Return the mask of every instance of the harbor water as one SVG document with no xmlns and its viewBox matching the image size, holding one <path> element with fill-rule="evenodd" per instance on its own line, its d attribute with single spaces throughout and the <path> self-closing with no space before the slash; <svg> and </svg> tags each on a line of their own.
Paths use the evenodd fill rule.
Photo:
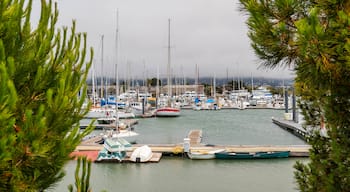
<svg viewBox="0 0 350 192">
<path fill-rule="evenodd" d="M 166 191 L 193 191 L 210 192 L 215 191 L 258 192 L 265 191 L 288 192 L 297 191 L 295 182 L 293 165 L 297 161 L 308 162 L 307 158 L 266 159 L 260 160 L 191 160 L 184 157 L 167 157 L 163 156 L 159 163 L 137 164 L 93 163 L 90 182 L 93 191 L 126 191 L 130 192 L 143 191 L 161 192 Z M 182 110 L 182 116 L 175 118 L 158 118 L 140 119 L 135 129 L 140 135 L 137 141 L 141 144 L 172 144 L 181 143 L 191 129 L 200 129 L 204 132 L 202 142 L 206 144 L 241 145 L 305 145 L 304 141 L 273 124 L 271 120 L 272 117 L 283 117 L 284 110 L 254 109 L 241 110 L 199 111 Z M 70 161 L 65 167 L 66 175 L 60 183 L 49 191 L 68 191 L 67 186 L 74 183 L 75 161 Z M 94 134 L 98 134 L 97 130 Z"/>
</svg>

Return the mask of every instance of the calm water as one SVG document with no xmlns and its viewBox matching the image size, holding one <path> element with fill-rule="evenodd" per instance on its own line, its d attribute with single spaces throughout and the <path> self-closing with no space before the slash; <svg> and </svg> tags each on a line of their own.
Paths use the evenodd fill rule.
<svg viewBox="0 0 350 192">
<path fill-rule="evenodd" d="M 149 164 L 92 164 L 91 186 L 94 192 L 103 190 L 112 191 L 150 191 L 154 192 L 161 191 L 197 191 L 206 192 L 219 191 L 256 192 L 266 191 L 287 192 L 296 191 L 293 172 L 293 166 L 296 160 L 308 161 L 304 158 L 297 158 L 265 160 L 191 160 L 179 157 L 163 157 L 159 163 Z M 303 141 L 280 128 L 272 123 L 271 117 L 283 117 L 283 110 L 240 110 L 202 111 L 183 110 L 180 118 L 163 118 L 141 119 L 135 130 L 141 135 L 137 143 L 181 143 L 191 129 L 203 129 L 203 143 L 210 144 L 243 144 L 254 145 L 258 144 L 267 145 L 304 145 Z M 67 175 L 57 187 L 50 191 L 67 191 L 67 184 L 74 184 L 74 173 L 76 162 L 71 160 L 66 167 Z"/>
</svg>

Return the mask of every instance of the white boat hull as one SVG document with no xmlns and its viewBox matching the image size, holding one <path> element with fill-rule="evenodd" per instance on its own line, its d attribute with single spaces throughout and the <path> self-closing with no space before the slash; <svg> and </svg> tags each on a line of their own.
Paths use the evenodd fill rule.
<svg viewBox="0 0 350 192">
<path fill-rule="evenodd" d="M 133 131 L 127 130 L 121 130 L 117 133 L 115 133 L 111 136 L 114 138 L 120 138 L 124 139 L 130 143 L 137 143 L 137 139 L 139 135 L 139 134 Z"/>
<path fill-rule="evenodd" d="M 155 113 L 156 113 L 156 116 L 161 117 L 175 117 L 180 116 L 180 109 L 176 108 L 168 107 L 163 107 L 165 108 L 161 108 L 157 109 Z"/>
<path fill-rule="evenodd" d="M 224 149 L 219 149 L 217 150 L 210 151 L 206 151 L 190 152 L 188 153 L 188 157 L 191 159 L 197 159 L 201 160 L 210 159 L 215 159 L 215 153 L 218 153 L 224 151 Z"/>
<path fill-rule="evenodd" d="M 127 112 L 119 111 L 118 112 L 114 110 L 108 109 L 107 110 L 101 109 L 92 109 L 94 110 L 90 110 L 85 117 L 85 118 L 89 119 L 98 118 L 112 117 L 116 118 L 123 119 L 135 118 L 135 114 L 131 112 Z"/>
</svg>

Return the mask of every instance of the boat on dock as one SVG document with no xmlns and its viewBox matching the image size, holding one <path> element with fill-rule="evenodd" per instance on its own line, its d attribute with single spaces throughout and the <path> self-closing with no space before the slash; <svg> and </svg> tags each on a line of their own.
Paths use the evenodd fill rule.
<svg viewBox="0 0 350 192">
<path fill-rule="evenodd" d="M 221 152 L 215 153 L 215 158 L 218 159 L 262 159 L 281 158 L 285 158 L 289 157 L 290 151 L 274 151 L 250 152 L 230 152 L 225 151 Z"/>
<path fill-rule="evenodd" d="M 217 150 L 213 150 L 207 151 L 209 150 L 199 151 L 191 151 L 186 155 L 191 159 L 198 159 L 202 160 L 207 159 L 215 159 L 215 153 L 219 153 L 225 151 L 225 149 L 215 149 Z"/>
<path fill-rule="evenodd" d="M 128 142 L 133 144 L 137 143 L 137 139 L 139 136 L 139 134 L 131 129 L 131 128 L 122 129 L 118 128 L 120 129 L 112 129 L 106 130 L 102 133 L 100 135 L 101 141 L 97 142 L 99 143 L 103 143 L 108 139 L 112 138 L 113 139 L 117 138 L 126 140 Z"/>
<path fill-rule="evenodd" d="M 134 131 L 134 129 L 133 125 L 137 124 L 139 120 L 135 119 L 126 119 L 120 120 L 114 117 L 105 117 L 101 118 L 98 118 L 94 124 L 92 125 L 94 126 L 96 130 L 104 130 L 102 131 L 104 132 L 100 133 L 99 141 L 96 143 L 102 143 L 108 138 L 122 138 L 126 140 L 131 143 L 135 143 L 137 142 L 137 138 L 139 135 L 138 133 Z M 80 125 L 80 129 L 84 129 L 90 125 L 86 123 Z"/>
<path fill-rule="evenodd" d="M 96 120 L 98 124 L 109 125 L 116 125 L 117 123 L 117 118 L 113 117 L 100 117 L 102 118 L 97 118 Z"/>
<path fill-rule="evenodd" d="M 109 138 L 105 140 L 103 146 L 104 147 L 103 149 L 99 151 L 96 161 L 98 162 L 105 161 L 111 161 L 115 160 L 120 162 L 121 161 L 126 157 L 126 152 L 128 149 L 129 151 L 132 146 L 130 143 L 125 140 L 121 138 Z"/>
<path fill-rule="evenodd" d="M 141 162 L 143 162 L 141 163 L 150 161 L 153 155 L 153 153 L 151 149 L 148 145 L 143 145 L 143 146 L 136 148 L 132 153 L 130 157 L 130 161 L 139 163 Z"/>
</svg>

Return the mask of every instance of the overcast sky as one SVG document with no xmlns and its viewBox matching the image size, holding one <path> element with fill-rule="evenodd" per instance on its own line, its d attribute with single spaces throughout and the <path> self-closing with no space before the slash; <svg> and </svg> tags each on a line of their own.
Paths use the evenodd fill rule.
<svg viewBox="0 0 350 192">
<path fill-rule="evenodd" d="M 116 62 L 116 47 L 117 9 L 119 14 L 118 63 L 121 79 L 130 68 L 132 78 L 156 77 L 158 65 L 160 77 L 166 77 L 168 59 L 168 19 L 171 19 L 171 66 L 173 73 L 178 76 L 196 77 L 195 69 L 197 64 L 199 68 L 199 76 L 234 77 L 241 76 L 278 77 L 283 78 L 292 76 L 290 71 L 286 69 L 276 69 L 272 70 L 258 69 L 259 61 L 250 46 L 250 41 L 247 35 L 246 16 L 238 11 L 238 0 L 57 0 L 59 11 L 59 21 L 58 26 L 70 26 L 73 19 L 77 21 L 77 31 L 82 32 L 87 32 L 89 46 L 93 47 L 95 52 L 94 63 L 97 76 L 101 73 L 101 36 L 104 35 L 104 45 L 103 70 L 106 75 L 113 76 L 113 67 Z"/>
</svg>

